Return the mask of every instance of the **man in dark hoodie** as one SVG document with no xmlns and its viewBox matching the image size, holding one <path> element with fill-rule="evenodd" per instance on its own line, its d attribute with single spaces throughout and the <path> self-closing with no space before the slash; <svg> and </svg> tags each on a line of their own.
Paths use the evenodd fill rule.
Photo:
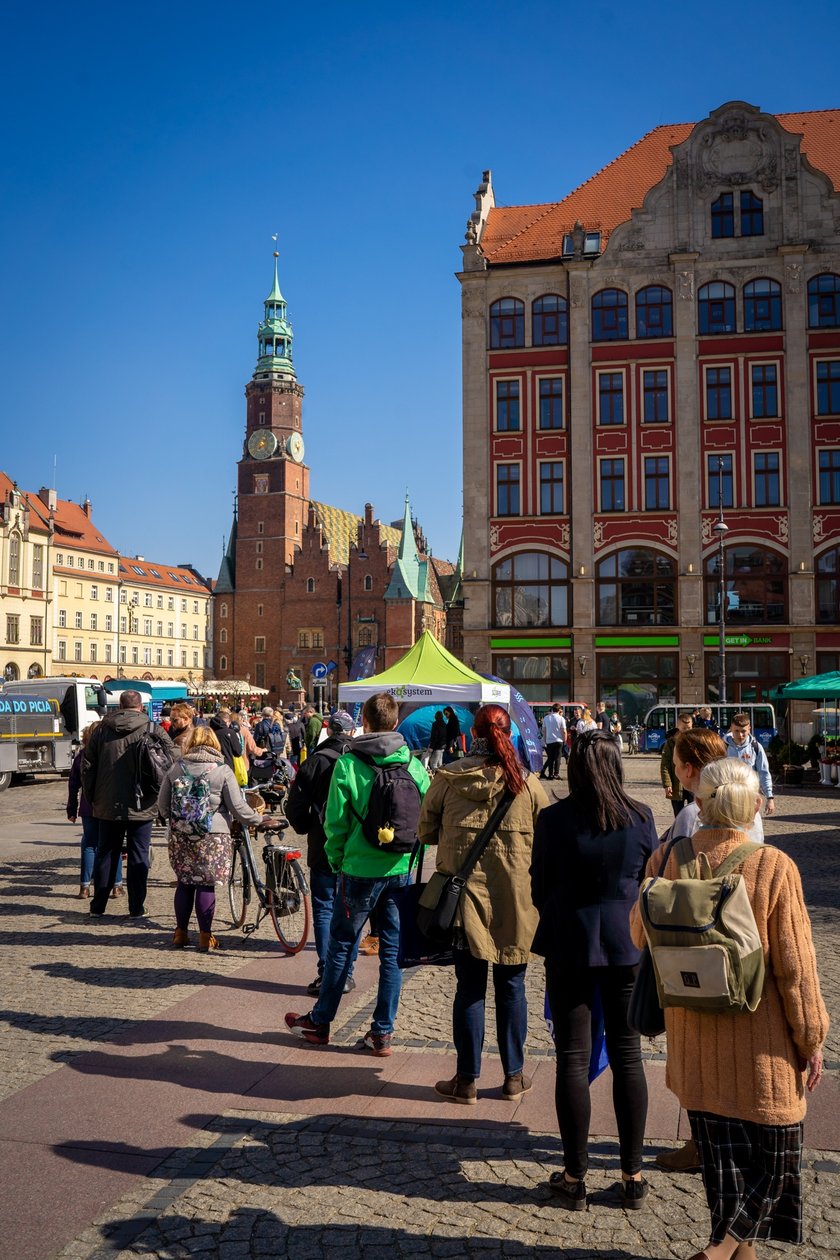
<svg viewBox="0 0 840 1260">
<path fill-rule="evenodd" d="M 232 711 L 228 708 L 221 708 L 210 720 L 209 725 L 216 735 L 219 742 L 223 758 L 230 769 L 234 770 L 234 758 L 242 756 L 243 746 L 239 731 L 238 724 L 233 721 Z"/>
<path fill-rule="evenodd" d="M 338 1009 L 362 931 L 375 906 L 379 917 L 379 984 L 371 1028 L 362 1041 L 362 1047 L 379 1057 L 390 1056 L 392 1035 L 401 990 L 401 974 L 397 961 L 400 930 L 396 896 L 410 879 L 410 853 L 389 853 L 387 849 L 375 848 L 363 835 L 362 822 L 366 815 L 377 771 L 353 753 L 357 751 L 371 757 L 377 765 L 403 765 L 423 797 L 429 785 L 429 777 L 396 729 L 399 713 L 397 702 L 385 692 L 368 698 L 362 712 L 363 733 L 353 741 L 352 750 L 337 761 L 331 780 L 324 822 L 326 856 L 332 870 L 340 877 L 330 929 L 330 936 L 318 1000 L 310 1015 L 285 1014 L 287 1028 L 299 1031 L 309 1044 L 329 1044 L 330 1024 Z"/>
<path fill-rule="evenodd" d="M 308 985 L 307 994 L 317 996 L 320 990 L 329 939 L 331 921 L 336 892 L 337 878 L 325 854 L 324 818 L 331 779 L 339 758 L 349 749 L 354 727 L 351 715 L 339 710 L 328 717 L 327 737 L 304 762 L 296 775 L 285 804 L 285 815 L 298 835 L 307 835 L 307 860 L 310 870 L 310 885 L 315 943 L 318 960 L 318 976 Z M 344 989 L 345 994 L 356 987 L 350 969 Z"/>
<path fill-rule="evenodd" d="M 123 845 L 127 842 L 128 857 L 127 870 L 128 910 L 132 918 L 144 917 L 149 865 L 149 849 L 153 822 L 157 809 L 157 787 L 137 800 L 137 744 L 146 732 L 163 746 L 174 761 L 175 749 L 167 733 L 148 719 L 138 691 L 126 690 L 121 693 L 119 710 L 104 717 L 88 742 L 82 764 L 82 786 L 95 818 L 99 820 L 99 839 L 94 868 L 94 894 L 90 904 L 91 916 L 103 915 L 112 890 Z"/>
</svg>

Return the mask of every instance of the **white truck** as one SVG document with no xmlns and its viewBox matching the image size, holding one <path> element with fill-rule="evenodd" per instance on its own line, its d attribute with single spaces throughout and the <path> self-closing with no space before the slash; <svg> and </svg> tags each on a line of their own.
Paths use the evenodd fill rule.
<svg viewBox="0 0 840 1260">
<path fill-rule="evenodd" d="M 17 776 L 45 773 L 69 773 L 84 728 L 105 715 L 107 698 L 101 683 L 97 680 L 69 677 L 53 678 L 7 682 L 0 689 L 0 791 L 5 790 Z"/>
</svg>

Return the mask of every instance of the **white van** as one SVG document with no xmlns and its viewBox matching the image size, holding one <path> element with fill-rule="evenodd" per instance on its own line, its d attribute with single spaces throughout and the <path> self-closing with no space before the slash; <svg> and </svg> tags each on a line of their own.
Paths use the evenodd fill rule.
<svg viewBox="0 0 840 1260">
<path fill-rule="evenodd" d="M 9 681 L 0 688 L 0 791 L 5 790 L 16 775 L 68 772 L 77 751 L 83 730 L 105 714 L 107 700 L 102 684 L 97 680 L 67 677 Z"/>
</svg>

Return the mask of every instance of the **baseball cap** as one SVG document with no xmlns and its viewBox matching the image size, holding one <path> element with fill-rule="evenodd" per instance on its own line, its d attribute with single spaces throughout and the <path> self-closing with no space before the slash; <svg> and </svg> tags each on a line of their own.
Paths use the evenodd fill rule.
<svg viewBox="0 0 840 1260">
<path fill-rule="evenodd" d="M 349 713 L 343 710 L 338 710 L 328 718 L 328 728 L 342 733 L 350 733 L 355 730 L 356 725 L 353 719 Z"/>
</svg>

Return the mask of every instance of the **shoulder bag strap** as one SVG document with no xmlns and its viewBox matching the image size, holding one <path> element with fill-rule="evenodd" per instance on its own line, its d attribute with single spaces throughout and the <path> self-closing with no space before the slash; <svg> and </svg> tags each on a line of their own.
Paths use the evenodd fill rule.
<svg viewBox="0 0 840 1260">
<path fill-rule="evenodd" d="M 505 816 L 514 798 L 514 794 L 506 790 L 484 827 L 473 843 L 461 868 L 454 878 L 465 883 Z"/>
<path fill-rule="evenodd" d="M 724 876 L 730 873 L 755 852 L 765 847 L 750 841 L 746 841 L 734 849 L 714 872 L 715 877 Z"/>
</svg>

